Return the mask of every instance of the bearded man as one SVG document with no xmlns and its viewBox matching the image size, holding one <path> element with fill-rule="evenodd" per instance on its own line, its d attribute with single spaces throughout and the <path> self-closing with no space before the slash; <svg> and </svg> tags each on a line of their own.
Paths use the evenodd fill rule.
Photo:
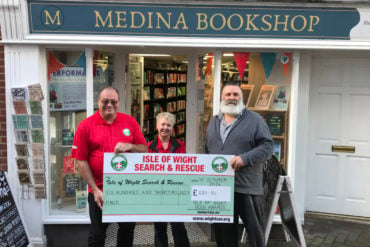
<svg viewBox="0 0 370 247">
<path fill-rule="evenodd" d="M 229 165 L 235 170 L 234 219 L 234 223 L 230 224 L 224 223 L 218 223 L 214 225 L 217 247 L 238 247 L 238 223 L 239 215 L 242 220 L 248 235 L 249 246 L 256 246 L 260 247 L 265 246 L 264 227 L 263 221 L 264 217 L 263 174 L 263 163 L 273 154 L 273 141 L 267 125 L 260 115 L 246 109 L 243 103 L 243 98 L 242 91 L 238 83 L 232 82 L 228 82 L 223 85 L 221 100 L 220 113 L 212 118 L 207 128 L 205 149 L 208 154 L 222 154 L 235 155 L 230 161 Z"/>
</svg>

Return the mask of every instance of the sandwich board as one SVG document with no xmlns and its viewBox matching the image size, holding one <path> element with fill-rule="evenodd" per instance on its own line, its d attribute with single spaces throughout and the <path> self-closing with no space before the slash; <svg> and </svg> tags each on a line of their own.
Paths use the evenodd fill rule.
<svg viewBox="0 0 370 247">
<path fill-rule="evenodd" d="M 26 229 L 21 216 L 18 210 L 9 185 L 4 172 L 0 170 L 0 247 L 25 247 L 29 245 L 29 240 Z"/>
</svg>

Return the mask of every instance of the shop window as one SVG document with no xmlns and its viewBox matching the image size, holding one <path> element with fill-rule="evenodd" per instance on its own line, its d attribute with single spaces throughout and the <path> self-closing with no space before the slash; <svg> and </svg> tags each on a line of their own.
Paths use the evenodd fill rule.
<svg viewBox="0 0 370 247">
<path fill-rule="evenodd" d="M 96 100 L 99 92 L 104 86 L 112 84 L 114 76 L 113 69 L 113 55 L 98 51 L 94 51 L 93 69 L 94 77 L 93 92 L 92 96 L 87 95 L 86 84 L 86 56 L 84 50 L 74 51 L 49 50 L 48 55 L 48 77 L 49 99 L 49 142 L 50 146 L 49 165 L 49 208 L 50 215 L 83 214 L 87 214 L 86 210 L 87 202 L 87 185 L 80 175 L 75 166 L 75 160 L 71 158 L 71 150 L 75 131 L 79 123 L 87 117 L 86 110 L 87 105 L 86 102 L 87 98 L 94 98 L 94 109 L 97 108 Z"/>
<path fill-rule="evenodd" d="M 186 129 L 186 101 L 187 69 L 186 56 L 182 55 L 148 54 L 145 56 L 130 56 L 130 63 L 131 113 L 137 120 L 141 127 L 147 142 L 152 141 L 157 136 L 156 123 L 156 118 L 157 114 L 165 111 L 173 113 L 176 119 L 176 122 L 173 128 L 173 136 L 185 143 Z"/>
<path fill-rule="evenodd" d="M 247 108 L 260 114 L 266 122 L 269 128 L 274 141 L 274 154 L 285 168 L 287 167 L 288 145 L 289 102 L 291 85 L 292 66 L 290 53 L 285 53 L 263 52 L 259 53 L 247 52 L 228 52 L 223 54 L 222 59 L 222 83 L 229 81 L 239 82 L 243 91 L 243 102 Z"/>
</svg>

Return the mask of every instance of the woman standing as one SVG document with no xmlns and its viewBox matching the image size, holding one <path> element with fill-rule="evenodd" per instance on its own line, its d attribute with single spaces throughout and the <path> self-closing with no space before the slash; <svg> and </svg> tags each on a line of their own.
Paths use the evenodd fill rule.
<svg viewBox="0 0 370 247">
<path fill-rule="evenodd" d="M 171 136 L 175 122 L 175 117 L 172 113 L 164 112 L 157 115 L 156 120 L 156 125 L 158 132 L 158 138 L 151 141 L 148 145 L 149 148 L 148 153 L 184 153 L 186 152 L 184 143 L 176 139 Z M 183 222 L 172 222 L 171 227 L 174 240 L 175 247 L 189 247 L 190 245 L 185 226 Z M 154 241 L 156 247 L 168 247 L 167 222 L 155 222 L 154 225 L 155 233 L 155 237 Z"/>
</svg>

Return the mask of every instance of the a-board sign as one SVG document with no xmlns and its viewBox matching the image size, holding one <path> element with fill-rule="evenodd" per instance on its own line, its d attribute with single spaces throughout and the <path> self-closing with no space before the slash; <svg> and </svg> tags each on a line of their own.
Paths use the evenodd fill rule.
<svg viewBox="0 0 370 247">
<path fill-rule="evenodd" d="M 29 242 L 23 222 L 16 205 L 4 172 L 0 170 L 0 247 L 23 247 L 28 246 Z"/>
</svg>

